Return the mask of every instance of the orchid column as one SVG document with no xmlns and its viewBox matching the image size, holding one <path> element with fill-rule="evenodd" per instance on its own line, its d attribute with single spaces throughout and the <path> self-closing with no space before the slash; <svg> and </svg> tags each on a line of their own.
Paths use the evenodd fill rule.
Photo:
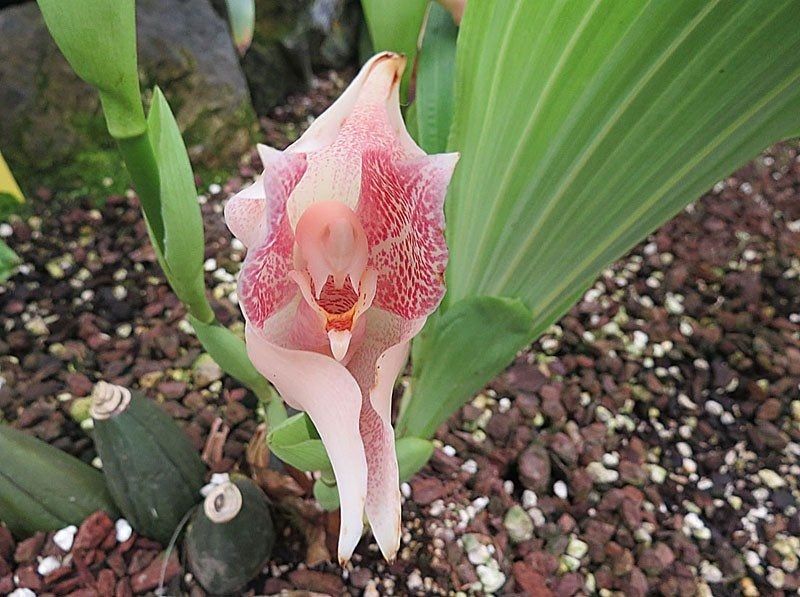
<svg viewBox="0 0 800 597">
<path fill-rule="evenodd" d="M 342 96 L 284 153 L 260 145 L 259 149 L 265 169 L 258 181 L 231 199 L 224 212 L 230 229 L 249 249 L 240 278 L 239 298 L 247 323 L 247 350 L 257 369 L 274 384 L 289 405 L 308 412 L 326 446 L 340 492 L 342 517 L 338 559 L 348 561 L 361 535 L 364 509 L 385 558 L 394 558 L 400 543 L 400 499 L 397 461 L 390 419 L 393 384 L 406 363 L 410 342 L 442 299 L 447 252 L 444 236 L 443 200 L 459 154 L 426 155 L 407 134 L 401 116 L 397 94 L 406 59 L 390 52 L 372 57 Z"/>
</svg>

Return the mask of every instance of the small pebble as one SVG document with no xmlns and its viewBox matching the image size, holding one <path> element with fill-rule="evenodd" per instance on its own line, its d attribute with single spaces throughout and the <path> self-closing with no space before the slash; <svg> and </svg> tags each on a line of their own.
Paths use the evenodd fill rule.
<svg viewBox="0 0 800 597">
<path fill-rule="evenodd" d="M 37 569 L 37 573 L 41 576 L 46 576 L 52 572 L 57 569 L 62 565 L 60 560 L 53 556 L 47 556 L 47 557 L 40 559 Z"/>
<path fill-rule="evenodd" d="M 71 550 L 74 539 L 78 529 L 73 524 L 56 532 L 53 537 L 53 541 L 62 551 L 67 552 Z"/>
<path fill-rule="evenodd" d="M 566 499 L 568 496 L 568 488 L 565 482 L 561 480 L 559 480 L 554 483 L 553 488 L 555 495 L 561 499 Z"/>
<path fill-rule="evenodd" d="M 133 532 L 132 528 L 128 521 L 123 518 L 116 520 L 115 524 L 116 538 L 117 542 L 122 543 L 126 542 L 131 536 Z"/>
</svg>

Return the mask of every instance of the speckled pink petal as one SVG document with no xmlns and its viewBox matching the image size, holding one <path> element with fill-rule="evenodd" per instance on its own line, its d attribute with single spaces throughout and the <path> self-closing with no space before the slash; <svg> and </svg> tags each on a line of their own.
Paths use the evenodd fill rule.
<svg viewBox="0 0 800 597">
<path fill-rule="evenodd" d="M 385 52 L 372 58 L 362 69 L 358 76 L 337 102 L 317 119 L 303 136 L 286 151 L 303 151 L 307 153 L 308 167 L 306 173 L 291 196 L 286 209 L 293 229 L 307 208 L 315 203 L 325 201 L 338 201 L 355 210 L 361 195 L 362 155 L 367 149 L 380 149 L 400 158 L 425 155 L 423 151 L 415 144 L 405 129 L 400 112 L 398 97 L 399 84 L 406 62 L 402 55 Z"/>
<path fill-rule="evenodd" d="M 249 249 L 240 274 L 238 289 L 239 301 L 247 320 L 260 327 L 268 317 L 287 302 L 295 292 L 295 286 L 288 276 L 292 268 L 294 237 L 286 216 L 286 200 L 305 172 L 306 162 L 304 154 L 290 154 L 259 145 L 259 152 L 266 168 L 257 183 L 230 199 L 225 209 L 226 223 L 231 230 Z M 258 195 L 257 184 L 263 186 L 263 195 Z"/>
<path fill-rule="evenodd" d="M 407 360 L 410 341 L 422 328 L 425 318 L 408 321 L 380 309 L 372 309 L 366 313 L 367 329 L 363 342 L 348 364 L 348 368 L 360 386 L 363 396 L 360 418 L 360 430 L 365 449 L 368 473 L 368 484 L 365 510 L 376 540 L 385 558 L 392 561 L 399 549 L 401 530 L 401 499 L 399 487 L 399 475 L 391 417 L 391 402 L 394 385 Z"/>
<path fill-rule="evenodd" d="M 338 549 L 339 560 L 343 564 L 349 560 L 362 534 L 364 505 L 367 492 L 367 464 L 359 429 L 359 423 L 362 399 L 360 388 L 350 373 L 339 363 L 330 357 L 312 352 L 285 348 L 271 342 L 249 324 L 246 328 L 246 343 L 249 357 L 255 366 L 277 389 L 286 402 L 294 408 L 305 411 L 313 422 L 328 452 L 340 494 L 341 522 Z"/>
<path fill-rule="evenodd" d="M 459 156 L 455 153 L 424 156 L 397 162 L 389 152 L 370 150 L 363 155 L 361 198 L 356 212 L 365 230 L 370 248 L 370 266 L 376 269 L 379 275 L 375 305 L 407 319 L 427 316 L 437 307 L 445 292 L 444 275 L 448 254 L 445 241 L 443 205 L 448 185 Z"/>
</svg>

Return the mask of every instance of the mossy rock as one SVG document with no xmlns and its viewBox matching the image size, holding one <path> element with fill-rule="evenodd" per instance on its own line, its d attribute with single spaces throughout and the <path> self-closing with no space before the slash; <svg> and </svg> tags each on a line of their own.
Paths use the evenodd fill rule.
<svg viewBox="0 0 800 597">
<path fill-rule="evenodd" d="M 108 134 L 96 92 L 75 75 L 51 39 L 36 4 L 28 3 L 0 10 L 0 112 L 0 148 L 23 188 L 30 192 L 43 185 L 69 191 L 102 195 L 123 190 L 129 181 L 113 141 Z M 255 122 L 249 94 L 226 24 L 213 10 L 208 0 L 138 0 L 137 18 L 140 76 L 145 90 L 157 84 L 164 90 L 183 132 L 194 166 L 202 170 L 231 168 L 251 145 Z"/>
</svg>

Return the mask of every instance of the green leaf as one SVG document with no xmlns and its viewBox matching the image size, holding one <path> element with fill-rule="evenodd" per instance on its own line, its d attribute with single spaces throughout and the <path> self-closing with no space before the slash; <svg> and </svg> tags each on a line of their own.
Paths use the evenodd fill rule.
<svg viewBox="0 0 800 597">
<path fill-rule="evenodd" d="M 315 481 L 313 488 L 313 494 L 322 509 L 326 511 L 333 511 L 338 509 L 340 504 L 339 499 L 338 487 L 335 483 L 329 484 L 321 478 Z"/>
<path fill-rule="evenodd" d="M 192 171 L 187 152 L 176 121 L 161 90 L 156 86 L 147 120 L 149 137 L 155 157 L 159 176 L 159 208 L 164 228 L 162 265 L 174 291 L 196 318 L 209 322 L 214 318 L 205 296 L 203 264 L 204 250 L 203 224 Z"/>
<path fill-rule="evenodd" d="M 47 26 L 56 43 L 78 76 L 98 88 L 109 131 L 116 138 L 136 136 L 144 132 L 146 127 L 140 96 L 137 66 L 135 8 L 135 0 L 39 0 L 38 3 Z"/>
<path fill-rule="evenodd" d="M 399 436 L 432 437 L 438 426 L 444 422 L 492 377 L 501 371 L 513 358 L 515 354 L 531 340 L 531 327 L 532 315 L 522 302 L 516 299 L 492 297 L 472 297 L 455 303 L 444 313 L 432 317 L 415 343 L 413 352 L 414 376 L 409 394 L 404 399 L 395 429 Z"/>
<path fill-rule="evenodd" d="M 312 422 L 305 413 L 300 413 L 287 419 L 269 432 L 267 439 L 270 450 L 283 461 L 300 470 L 307 471 L 320 471 L 331 472 L 332 468 L 324 446 Z"/>
<path fill-rule="evenodd" d="M 189 320 L 198 338 L 207 352 L 227 374 L 238 380 L 249 388 L 261 399 L 268 402 L 280 402 L 279 398 L 267 381 L 254 367 L 248 356 L 244 341 L 230 330 L 220 324 L 216 320 L 209 324 L 204 323 L 189 315 Z M 270 421 L 274 420 L 270 415 Z"/>
<path fill-rule="evenodd" d="M 372 42 L 373 50 L 377 52 L 386 50 L 405 54 L 408 60 L 401 84 L 401 102 L 406 96 L 408 85 L 413 68 L 416 53 L 419 34 L 426 11 L 428 0 L 362 0 L 362 6 Z"/>
<path fill-rule="evenodd" d="M 455 114 L 449 149 L 462 152 L 447 204 L 448 234 L 451 251 L 448 275 L 450 305 L 471 295 L 517 296 L 532 310 L 535 335 L 557 320 L 594 280 L 599 271 L 721 178 L 774 141 L 799 130 L 800 113 L 800 4 L 795 0 L 725 2 L 696 0 L 596 2 L 468 2 L 458 41 Z"/>
<path fill-rule="evenodd" d="M 399 468 L 399 476 L 401 482 L 407 481 L 425 465 L 433 454 L 434 446 L 432 442 L 428 440 L 416 437 L 403 437 L 396 440 L 395 445 Z"/>
<path fill-rule="evenodd" d="M 20 262 L 19 258 L 14 251 L 10 249 L 4 241 L 0 240 L 0 283 L 4 283 L 9 277 L 15 273 L 17 267 Z"/>
<path fill-rule="evenodd" d="M 416 96 L 414 102 L 418 132 L 415 138 L 420 146 L 428 153 L 440 153 L 446 150 L 454 106 L 454 83 L 456 44 L 458 29 L 448 11 L 436 2 L 432 2 L 428 14 L 422 46 L 419 52 L 416 79 Z M 413 116 L 408 113 L 408 120 Z"/>
<path fill-rule="evenodd" d="M 240 55 L 244 55 L 252 42 L 254 32 L 255 20 L 255 0 L 226 0 L 226 5 L 230 27 L 235 45 Z"/>
</svg>

